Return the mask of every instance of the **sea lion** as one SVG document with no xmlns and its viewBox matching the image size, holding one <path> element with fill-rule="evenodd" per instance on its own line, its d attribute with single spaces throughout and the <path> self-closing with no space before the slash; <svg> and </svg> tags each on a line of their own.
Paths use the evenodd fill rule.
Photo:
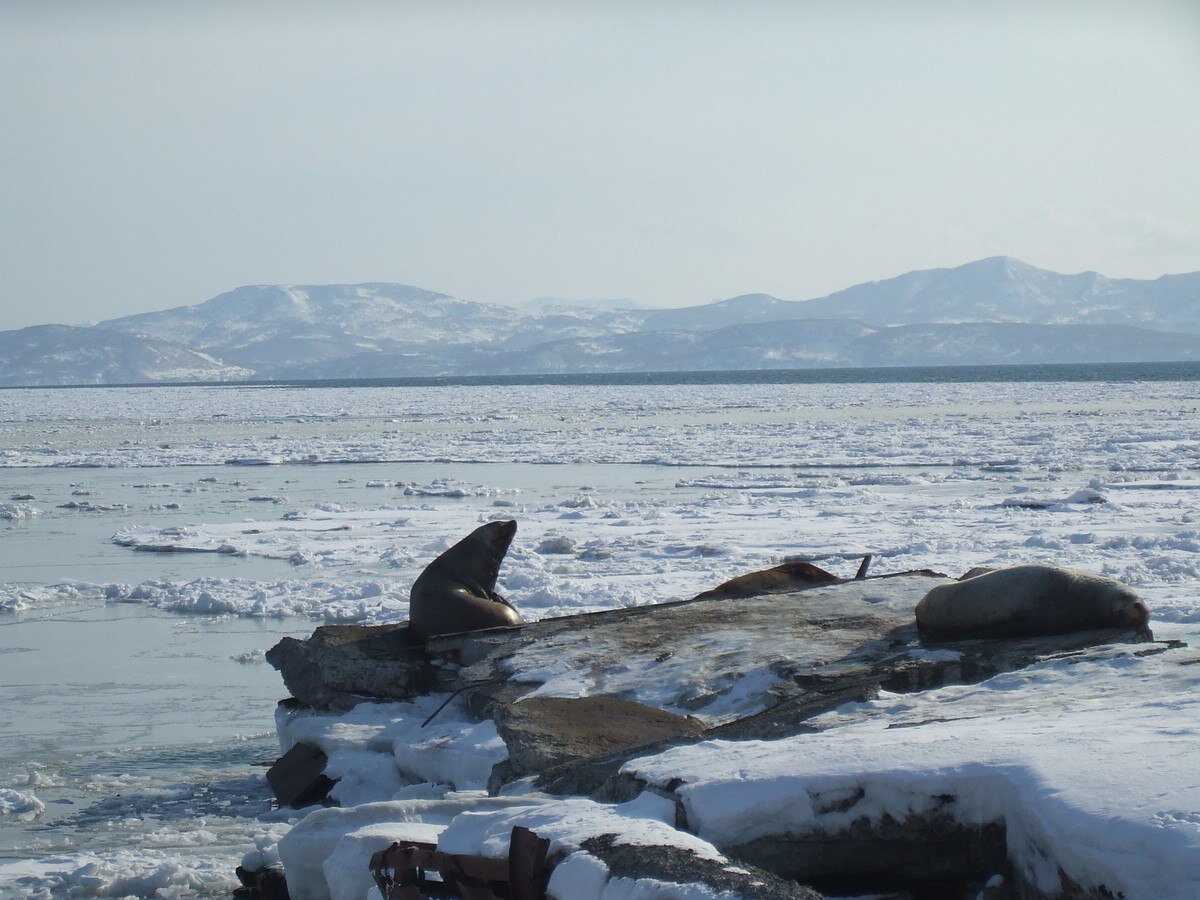
<svg viewBox="0 0 1200 900">
<path fill-rule="evenodd" d="M 840 583 L 842 579 L 810 563 L 804 562 L 789 562 L 772 568 L 740 575 L 698 595 L 694 599 L 718 599 L 744 597 L 762 594 L 788 592 L 825 584 Z"/>
<path fill-rule="evenodd" d="M 494 590 L 499 568 L 516 532 L 517 522 L 510 520 L 487 523 L 476 529 L 432 561 L 415 581 L 410 592 L 410 631 L 421 639 L 435 635 L 519 624 L 525 621 L 514 607 Z"/>
<path fill-rule="evenodd" d="M 922 632 L 937 637 L 1007 637 L 1049 635 L 1104 628 L 1129 628 L 1145 632 L 1150 615 L 1147 607 L 1132 589 L 1115 579 L 1050 565 L 1029 564 L 985 572 L 934 587 L 918 603 L 915 610 L 917 623 Z"/>
<path fill-rule="evenodd" d="M 960 582 L 968 579 L 1000 570 L 1001 567 L 987 566 L 977 566 L 969 569 L 958 578 Z"/>
</svg>

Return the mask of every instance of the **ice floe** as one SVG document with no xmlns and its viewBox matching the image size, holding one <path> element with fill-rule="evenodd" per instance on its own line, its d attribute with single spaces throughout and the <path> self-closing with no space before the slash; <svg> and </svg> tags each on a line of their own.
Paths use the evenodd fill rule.
<svg viewBox="0 0 1200 900">
<path fill-rule="evenodd" d="M 365 860 L 396 837 L 427 836 L 464 852 L 499 855 L 510 824 L 532 825 L 565 853 L 551 883 L 559 898 L 708 896 L 618 877 L 579 847 L 599 833 L 679 847 L 713 860 L 756 835 L 836 828 L 855 816 L 904 818 L 937 807 L 966 824 L 1005 819 L 1010 850 L 1030 881 L 1051 892 L 1060 876 L 1137 898 L 1193 895 L 1200 880 L 1197 686 L 1200 638 L 1200 400 L 1195 382 L 1139 384 L 924 385 L 482 386 L 363 390 L 245 387 L 0 391 L 0 465 L 10 477 L 0 515 L 5 529 L 112 523 L 104 534 L 130 550 L 209 553 L 212 563 L 281 559 L 289 577 L 126 577 L 41 584 L 12 579 L 0 586 L 0 612 L 15 619 L 37 606 L 95 601 L 205 616 L 376 623 L 406 618 L 409 585 L 427 562 L 482 521 L 501 516 L 520 523 L 498 587 L 529 619 L 687 598 L 743 572 L 802 557 L 848 577 L 866 552 L 875 555 L 872 572 L 927 568 L 957 574 L 972 567 L 1040 561 L 1127 580 L 1148 601 L 1156 634 L 1192 645 L 1157 657 L 1111 648 L 976 683 L 848 705 L 822 717 L 822 732 L 772 742 L 706 743 L 632 761 L 627 772 L 680 799 L 691 831 L 679 829 L 661 796 L 621 805 L 535 795 L 481 796 L 489 772 L 505 751 L 494 729 L 456 701 L 421 728 L 443 696 L 402 704 L 365 704 L 342 716 L 283 711 L 277 720 L 282 749 L 304 740 L 328 753 L 339 808 L 302 813 L 272 811 L 257 774 L 200 791 L 192 784 L 95 783 L 108 796 L 72 820 L 76 828 L 117 829 L 132 849 L 49 851 L 0 863 L 0 889 L 30 896 L 212 896 L 231 889 L 233 865 L 285 864 L 315 895 L 366 896 Z M 14 783 L 0 788 L 0 816 L 44 827 L 50 787 Z M 92 490 L 88 467 L 130 472 L 128 490 L 77 494 L 21 479 L 68 471 L 72 490 Z M 666 659 L 642 695 L 667 706 L 688 675 Z M 592 689 L 564 661 L 545 657 L 542 671 L 555 694 Z M 195 496 L 227 499 L 226 515 L 194 515 L 185 508 Z M 158 818 L 166 809 L 187 813 L 189 826 Z M 258 650 L 239 653 L 227 665 L 260 661 Z M 753 697 L 728 697 L 729 716 Z M 307 485 L 284 483 L 300 471 Z"/>
</svg>

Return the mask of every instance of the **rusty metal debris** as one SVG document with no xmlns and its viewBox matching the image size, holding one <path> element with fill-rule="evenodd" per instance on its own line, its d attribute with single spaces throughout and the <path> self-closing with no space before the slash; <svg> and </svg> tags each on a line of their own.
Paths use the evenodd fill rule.
<svg viewBox="0 0 1200 900">
<path fill-rule="evenodd" d="M 397 842 L 372 856 L 370 868 L 384 900 L 442 900 L 447 897 L 462 900 L 545 900 L 547 883 L 551 867 L 548 863 L 550 841 L 521 826 L 515 826 L 511 834 L 508 860 L 440 852 L 434 844 L 419 842 Z"/>
</svg>

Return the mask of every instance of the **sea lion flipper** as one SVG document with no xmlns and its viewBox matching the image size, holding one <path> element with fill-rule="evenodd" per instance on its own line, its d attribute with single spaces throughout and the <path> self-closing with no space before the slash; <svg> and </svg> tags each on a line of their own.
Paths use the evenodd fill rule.
<svg viewBox="0 0 1200 900">
<path fill-rule="evenodd" d="M 504 605 L 515 610 L 516 608 L 513 603 L 503 596 L 498 594 L 494 591 L 488 591 L 488 597 L 493 601 Z"/>
</svg>

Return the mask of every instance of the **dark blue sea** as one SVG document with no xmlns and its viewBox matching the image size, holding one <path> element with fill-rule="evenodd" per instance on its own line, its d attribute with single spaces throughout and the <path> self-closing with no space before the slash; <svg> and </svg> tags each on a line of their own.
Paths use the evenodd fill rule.
<svg viewBox="0 0 1200 900">
<path fill-rule="evenodd" d="M 865 383 L 1110 382 L 1200 381 L 1200 361 L 1167 362 L 950 366 L 826 368 L 738 370 L 496 375 L 341 379 L 306 379 L 267 381 L 220 382 L 229 385 L 272 385 L 286 387 L 406 387 L 460 385 L 617 385 Z M 193 382 L 174 382 L 172 384 L 197 384 Z M 107 385 L 112 388 L 136 385 Z"/>
<path fill-rule="evenodd" d="M 824 383 L 915 383 L 1191 381 L 1200 380 L 1200 361 L 1173 362 L 1017 365 L 828 368 L 669 372 L 588 373 L 548 375 L 458 376 L 415 378 L 309 381 L 291 382 L 289 386 L 404 386 L 474 384 L 638 385 L 642 384 L 761 384 Z"/>
</svg>

